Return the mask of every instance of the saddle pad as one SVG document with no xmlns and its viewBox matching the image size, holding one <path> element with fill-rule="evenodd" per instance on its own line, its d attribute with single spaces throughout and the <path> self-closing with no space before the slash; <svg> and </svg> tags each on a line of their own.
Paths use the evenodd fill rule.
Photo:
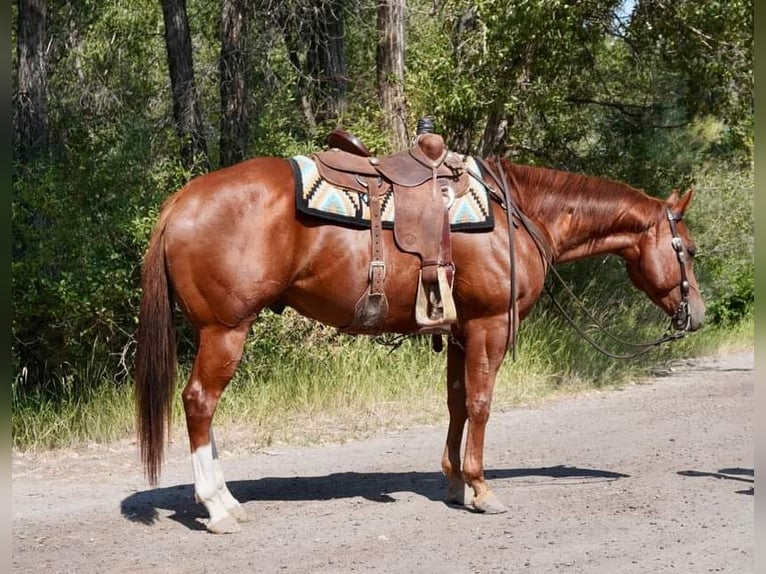
<svg viewBox="0 0 766 574">
<path fill-rule="evenodd" d="M 288 159 L 294 174 L 297 209 L 304 213 L 338 223 L 364 228 L 370 226 L 370 212 L 367 194 L 333 186 L 320 176 L 314 161 L 306 156 L 295 156 Z M 450 210 L 451 231 L 480 230 L 488 230 L 494 228 L 494 221 L 487 189 L 472 178 L 468 191 L 463 195 L 455 200 Z M 392 229 L 394 224 L 395 210 L 393 191 L 389 188 L 382 197 L 382 223 L 384 228 Z M 477 163 L 469 156 L 466 160 L 467 169 L 478 176 L 480 172 Z"/>
</svg>

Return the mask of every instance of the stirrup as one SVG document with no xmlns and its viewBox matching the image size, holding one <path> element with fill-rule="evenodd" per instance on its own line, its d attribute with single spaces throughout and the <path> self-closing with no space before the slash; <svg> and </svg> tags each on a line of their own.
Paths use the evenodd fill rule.
<svg viewBox="0 0 766 574">
<path fill-rule="evenodd" d="M 441 316 L 436 318 L 432 318 L 429 309 L 430 305 L 422 277 L 422 268 L 419 274 L 418 281 L 418 288 L 416 298 L 415 313 L 416 323 L 422 327 L 433 327 L 445 325 L 451 325 L 457 321 L 457 315 L 452 290 L 447 279 L 446 268 L 444 265 L 437 268 L 437 284 L 438 288 L 437 299 L 441 304 Z"/>
</svg>

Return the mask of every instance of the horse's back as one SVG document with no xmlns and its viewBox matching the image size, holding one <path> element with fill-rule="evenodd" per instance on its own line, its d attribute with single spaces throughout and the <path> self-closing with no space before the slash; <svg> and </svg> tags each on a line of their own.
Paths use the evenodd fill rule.
<svg viewBox="0 0 766 574">
<path fill-rule="evenodd" d="M 179 226 L 193 222 L 197 225 L 219 225 L 221 217 L 230 224 L 247 221 L 238 216 L 280 201 L 287 203 L 292 199 L 293 184 L 291 168 L 286 160 L 280 158 L 264 157 L 249 160 L 195 177 L 178 192 L 178 197 L 173 208 L 173 225 Z"/>
</svg>

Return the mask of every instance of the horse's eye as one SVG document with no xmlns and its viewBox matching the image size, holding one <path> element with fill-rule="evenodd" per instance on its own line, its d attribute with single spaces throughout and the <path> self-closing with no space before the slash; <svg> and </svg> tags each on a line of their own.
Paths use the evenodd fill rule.
<svg viewBox="0 0 766 574">
<path fill-rule="evenodd" d="M 695 245 L 690 245 L 688 246 L 687 247 L 687 252 L 690 257 L 694 258 L 697 252 L 697 249 Z"/>
</svg>

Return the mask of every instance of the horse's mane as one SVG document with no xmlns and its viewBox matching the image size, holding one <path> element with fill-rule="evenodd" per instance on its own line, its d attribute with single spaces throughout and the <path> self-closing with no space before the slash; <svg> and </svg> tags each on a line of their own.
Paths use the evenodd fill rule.
<svg viewBox="0 0 766 574">
<path fill-rule="evenodd" d="M 517 194 L 522 210 L 545 217 L 554 218 L 563 212 L 569 212 L 588 219 L 591 223 L 602 221 L 605 228 L 614 226 L 616 216 L 632 230 L 640 231 L 646 228 L 651 222 L 650 214 L 655 212 L 659 201 L 644 192 L 625 183 L 599 177 L 540 167 L 516 164 L 504 161 L 505 166 Z"/>
</svg>

